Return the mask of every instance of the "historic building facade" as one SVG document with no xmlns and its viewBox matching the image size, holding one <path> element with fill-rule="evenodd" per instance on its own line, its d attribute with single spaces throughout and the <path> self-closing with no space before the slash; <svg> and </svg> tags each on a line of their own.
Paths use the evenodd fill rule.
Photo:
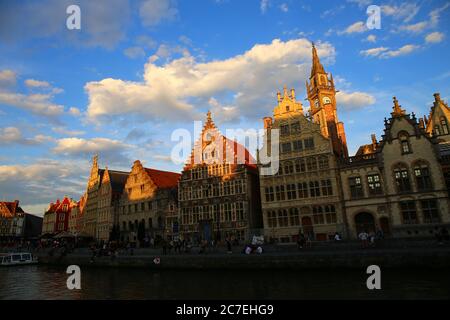
<svg viewBox="0 0 450 320">
<path fill-rule="evenodd" d="M 427 236 L 432 236 L 440 226 L 450 224 L 448 193 L 440 162 L 439 146 L 436 139 L 428 134 L 423 126 L 423 122 L 418 120 L 414 114 L 408 114 L 401 107 L 394 96 L 394 106 L 390 118 L 385 120 L 384 133 L 379 143 L 373 136 L 372 144 L 361 147 L 356 155 L 341 163 L 341 175 L 346 214 L 349 222 L 350 237 L 356 237 L 361 231 L 374 232 L 380 229 L 386 234 L 396 237 Z"/>
<path fill-rule="evenodd" d="M 255 234 L 259 234 L 263 226 L 260 207 L 259 184 L 256 162 L 245 147 L 234 141 L 228 139 L 220 133 L 213 121 L 209 111 L 200 138 L 196 141 L 190 157 L 183 169 L 178 189 L 179 207 L 178 211 L 179 221 L 179 232 L 182 237 L 194 241 L 214 239 L 218 241 L 223 240 L 227 237 L 243 241 Z"/>
<path fill-rule="evenodd" d="M 97 234 L 97 230 L 98 196 L 98 192 L 101 185 L 104 169 L 100 169 L 98 165 L 98 156 L 96 155 L 93 159 L 92 166 L 87 186 L 86 193 L 86 204 L 83 216 L 83 233 L 93 238 L 95 238 Z"/>
<path fill-rule="evenodd" d="M 55 203 L 50 203 L 49 207 L 44 213 L 42 229 L 42 234 L 55 234 L 66 231 L 69 231 L 69 222 L 72 208 L 76 207 L 77 203 L 70 198 L 69 199 L 66 195 L 61 202 L 59 198 Z"/>
<path fill-rule="evenodd" d="M 335 92 L 333 79 L 325 71 L 319 60 L 315 47 L 313 47 L 313 63 L 310 78 L 310 82 L 307 86 L 308 99 L 311 105 L 309 116 L 305 115 L 301 102 L 296 100 L 294 88 L 289 93 L 285 87 L 283 95 L 278 91 L 278 103 L 273 112 L 273 118 L 269 117 L 264 118 L 264 126 L 266 133 L 265 145 L 260 153 L 273 154 L 270 148 L 272 130 L 279 130 L 279 171 L 273 175 L 260 175 L 260 183 L 265 235 L 274 242 L 291 242 L 296 241 L 299 234 L 309 235 L 312 239 L 321 240 L 329 239 L 337 232 L 342 234 L 346 232 L 346 223 L 340 196 L 340 183 L 337 160 L 348 156 L 345 134 L 342 123 L 337 120 Z"/>
<path fill-rule="evenodd" d="M 118 228 L 120 231 L 120 241 L 133 243 L 138 246 L 144 243 L 146 239 L 152 238 L 158 240 L 171 235 L 170 231 L 172 226 L 166 226 L 166 219 L 172 216 L 177 210 L 177 187 L 180 174 L 176 173 L 152 169 L 143 167 L 140 161 L 136 160 L 124 184 L 123 192 L 118 210 Z"/>
</svg>

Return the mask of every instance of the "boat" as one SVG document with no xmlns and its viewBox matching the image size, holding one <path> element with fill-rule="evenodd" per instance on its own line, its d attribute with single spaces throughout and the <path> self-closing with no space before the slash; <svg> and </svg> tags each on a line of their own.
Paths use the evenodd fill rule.
<svg viewBox="0 0 450 320">
<path fill-rule="evenodd" d="M 32 253 L 24 252 L 22 253 L 14 253 L 0 254 L 0 266 L 7 266 L 20 265 L 37 264 L 38 262 L 37 258 L 33 257 Z"/>
</svg>

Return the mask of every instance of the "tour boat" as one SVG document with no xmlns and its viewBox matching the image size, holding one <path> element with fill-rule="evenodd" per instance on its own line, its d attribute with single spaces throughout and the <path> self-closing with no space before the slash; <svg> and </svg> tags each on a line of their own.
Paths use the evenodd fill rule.
<svg viewBox="0 0 450 320">
<path fill-rule="evenodd" d="M 10 253 L 6 254 L 0 254 L 0 266 L 4 266 L 21 265 L 35 264 L 38 263 L 37 259 L 33 257 L 34 256 L 30 253 Z"/>
</svg>

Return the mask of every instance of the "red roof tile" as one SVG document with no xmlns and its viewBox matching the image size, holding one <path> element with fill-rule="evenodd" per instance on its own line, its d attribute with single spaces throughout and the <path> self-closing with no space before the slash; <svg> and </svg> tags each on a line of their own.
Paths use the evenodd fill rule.
<svg viewBox="0 0 450 320">
<path fill-rule="evenodd" d="M 172 188 L 177 186 L 179 178 L 180 178 L 181 174 L 172 172 L 158 170 L 149 168 L 145 168 L 145 169 L 147 173 L 155 184 L 160 188 Z"/>
</svg>

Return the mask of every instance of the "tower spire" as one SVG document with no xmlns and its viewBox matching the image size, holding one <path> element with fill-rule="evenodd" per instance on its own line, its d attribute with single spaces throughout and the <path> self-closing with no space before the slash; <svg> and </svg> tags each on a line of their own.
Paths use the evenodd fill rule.
<svg viewBox="0 0 450 320">
<path fill-rule="evenodd" d="M 321 63 L 317 53 L 317 50 L 313 41 L 312 46 L 312 53 L 313 59 L 311 71 L 311 78 L 317 73 L 325 73 L 325 71 L 322 64 Z"/>
<path fill-rule="evenodd" d="M 402 109 L 398 102 L 397 98 L 394 95 L 393 100 L 394 105 L 393 108 L 393 112 L 391 113 L 393 117 L 397 117 L 405 115 L 405 110 Z"/>
</svg>

